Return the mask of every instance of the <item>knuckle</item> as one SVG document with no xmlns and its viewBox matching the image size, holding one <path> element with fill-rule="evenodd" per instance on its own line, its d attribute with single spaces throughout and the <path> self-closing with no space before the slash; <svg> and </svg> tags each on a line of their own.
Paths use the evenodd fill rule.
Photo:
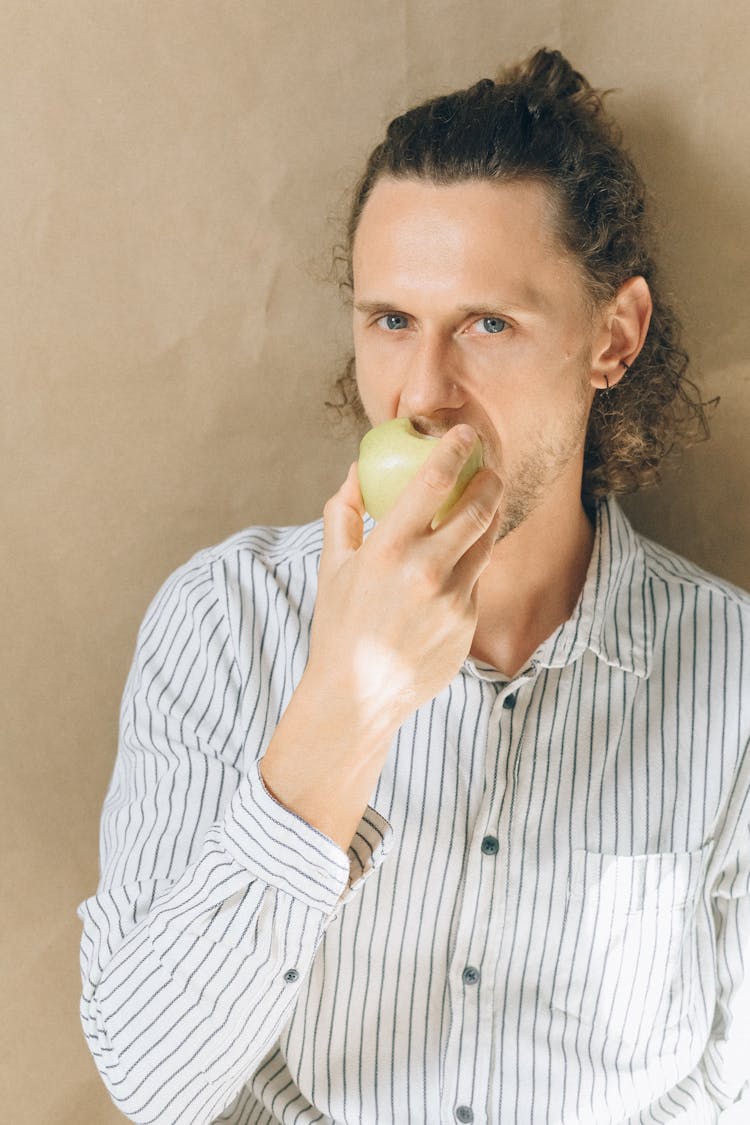
<svg viewBox="0 0 750 1125">
<path fill-rule="evenodd" d="M 446 609 L 455 617 L 462 618 L 465 610 L 465 598 L 463 590 L 459 584 L 452 584 L 445 592 L 445 597 Z"/>
<path fill-rule="evenodd" d="M 408 567 L 408 579 L 412 587 L 432 597 L 442 590 L 444 579 L 442 569 L 436 560 L 430 558 L 426 558 L 414 563 Z"/>
<path fill-rule="evenodd" d="M 323 512 L 328 514 L 332 513 L 338 509 L 340 505 L 341 495 L 340 497 L 341 491 L 340 489 L 328 497 L 325 502 L 323 508 Z"/>
<path fill-rule="evenodd" d="M 370 542 L 373 558 L 377 560 L 377 565 L 389 569 L 397 568 L 402 564 L 403 554 L 403 545 L 400 540 L 384 535 L 376 534 L 383 529 L 379 526 L 371 537 Z"/>
<path fill-rule="evenodd" d="M 448 447 L 454 457 L 459 457 L 465 459 L 473 445 L 477 434 L 469 427 L 464 424 L 449 431 L 445 439 L 446 446 Z"/>
<path fill-rule="evenodd" d="M 491 525 L 494 515 L 494 507 L 481 497 L 474 497 L 467 502 L 464 511 L 465 517 L 474 527 L 483 532 Z"/>
<path fill-rule="evenodd" d="M 422 481 L 429 490 L 441 495 L 453 486 L 457 474 L 441 461 L 430 460 L 426 463 L 422 472 Z"/>
</svg>

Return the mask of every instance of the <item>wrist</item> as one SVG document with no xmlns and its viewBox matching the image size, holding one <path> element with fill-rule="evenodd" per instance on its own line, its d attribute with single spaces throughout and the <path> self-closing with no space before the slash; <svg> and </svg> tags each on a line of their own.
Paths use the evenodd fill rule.
<svg viewBox="0 0 750 1125">
<path fill-rule="evenodd" d="M 334 730 L 346 743 L 359 747 L 359 755 L 369 747 L 375 750 L 394 737 L 403 720 L 395 714 L 382 695 L 372 685 L 356 680 L 348 667 L 332 670 L 319 668 L 311 661 L 304 672 L 292 701 L 300 714 L 304 713 L 307 720 L 316 731 L 321 729 Z"/>
<path fill-rule="evenodd" d="M 260 774 L 266 788 L 272 798 L 322 832 L 346 852 L 374 790 L 392 739 L 393 729 L 381 721 L 367 721 L 338 688 L 332 688 L 330 678 L 319 679 L 313 671 L 299 684 L 259 764 Z"/>
</svg>

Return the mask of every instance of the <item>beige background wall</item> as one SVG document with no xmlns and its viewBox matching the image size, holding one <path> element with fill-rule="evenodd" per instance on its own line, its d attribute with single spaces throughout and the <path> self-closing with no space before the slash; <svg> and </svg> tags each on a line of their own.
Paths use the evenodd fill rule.
<svg viewBox="0 0 750 1125">
<path fill-rule="evenodd" d="M 356 452 L 357 437 L 329 421 L 322 401 L 348 343 L 348 325 L 335 286 L 324 283 L 344 194 L 389 117 L 423 96 L 471 82 L 540 44 L 561 47 L 594 83 L 619 88 L 611 102 L 655 193 L 663 223 L 668 275 L 679 298 L 706 390 L 723 395 L 711 442 L 692 452 L 662 490 L 628 505 L 638 525 L 727 578 L 750 588 L 748 505 L 750 392 L 748 292 L 750 165 L 749 18 L 744 0 L 609 3 L 604 0 L 471 0 L 61 0 L 5 0 L 0 37 L 0 157 L 2 443 L 3 707 L 0 754 L 3 1010 L 0 1026 L 0 1081 L 5 1119 L 17 1125 L 101 1125 L 121 1120 L 101 1086 L 79 1030 L 76 904 L 96 886 L 98 816 L 114 758 L 119 701 L 141 616 L 163 578 L 194 551 L 251 523 L 293 523 L 316 518 Z"/>
</svg>

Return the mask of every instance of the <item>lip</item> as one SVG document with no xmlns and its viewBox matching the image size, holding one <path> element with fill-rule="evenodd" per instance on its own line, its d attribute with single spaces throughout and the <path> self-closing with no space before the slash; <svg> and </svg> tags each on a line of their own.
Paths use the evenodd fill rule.
<svg viewBox="0 0 750 1125">
<path fill-rule="evenodd" d="M 445 431 L 438 433 L 433 432 L 422 424 L 409 417 L 410 424 L 416 432 L 424 436 L 434 437 L 439 439 Z"/>
<path fill-rule="evenodd" d="M 454 425 L 459 424 L 455 422 L 438 430 L 428 426 L 421 422 L 409 416 L 406 416 L 414 430 L 422 436 L 429 437 L 438 440 L 444 436 Z M 481 434 L 472 426 L 482 447 L 483 464 L 483 468 L 495 468 L 488 463 L 487 456 L 488 447 Z M 493 471 L 497 472 L 496 467 Z"/>
<path fill-rule="evenodd" d="M 424 436 L 430 437 L 439 440 L 456 425 L 460 423 L 452 423 L 451 425 L 445 426 L 439 429 L 425 425 L 425 424 L 415 420 L 410 417 L 409 420 L 411 425 L 416 432 Z M 481 436 L 477 432 L 477 437 Z"/>
</svg>

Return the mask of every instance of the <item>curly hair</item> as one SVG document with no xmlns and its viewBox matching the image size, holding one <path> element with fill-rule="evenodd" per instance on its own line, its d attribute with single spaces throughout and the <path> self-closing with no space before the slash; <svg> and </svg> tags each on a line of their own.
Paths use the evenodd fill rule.
<svg viewBox="0 0 750 1125">
<path fill-rule="evenodd" d="M 339 246 L 335 260 L 344 268 L 340 288 L 352 295 L 352 248 L 359 220 L 373 187 L 381 177 L 424 179 L 440 185 L 478 179 L 503 183 L 530 179 L 545 184 L 556 204 L 557 235 L 580 266 L 592 310 L 611 300 L 626 279 L 640 274 L 648 283 L 654 305 L 645 345 L 620 382 L 608 392 L 596 394 L 588 421 L 581 496 L 587 506 L 604 495 L 629 493 L 659 481 L 662 461 L 675 447 L 708 437 L 708 408 L 718 401 L 704 402 L 695 384 L 686 376 L 688 356 L 682 345 L 680 320 L 662 295 L 653 254 L 655 235 L 647 210 L 646 187 L 623 143 L 619 127 L 604 111 L 605 91 L 596 91 L 559 51 L 539 49 L 524 62 L 501 71 L 497 80 L 482 79 L 468 89 L 432 98 L 391 121 L 384 140 L 373 150 L 351 201 L 343 248 Z M 366 424 L 366 416 L 358 393 L 353 355 L 336 382 L 342 401 L 325 404 Z"/>
</svg>

